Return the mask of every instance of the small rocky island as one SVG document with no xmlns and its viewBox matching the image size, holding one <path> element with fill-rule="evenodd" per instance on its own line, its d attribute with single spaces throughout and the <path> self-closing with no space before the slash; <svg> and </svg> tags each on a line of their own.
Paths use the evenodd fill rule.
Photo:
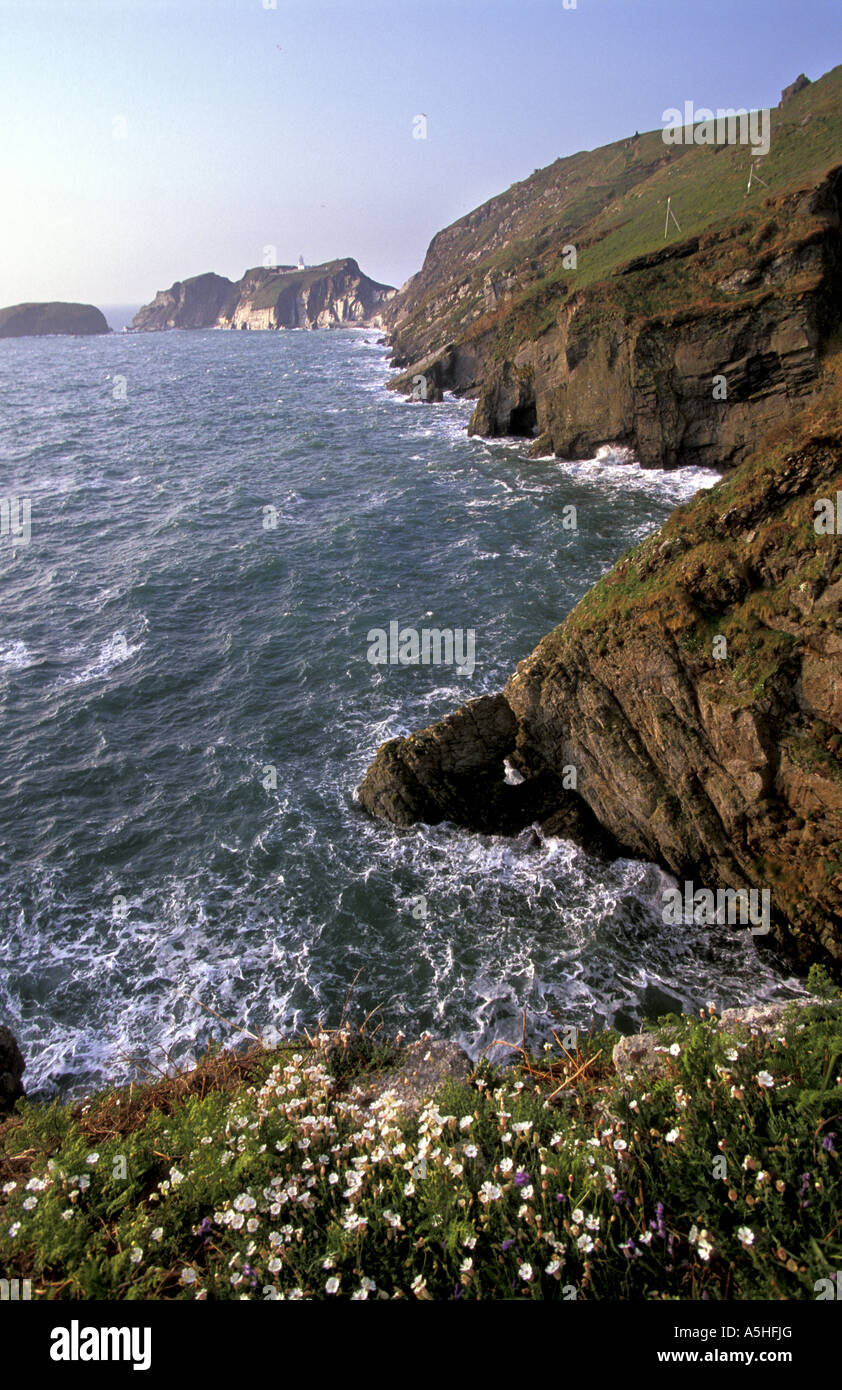
<svg viewBox="0 0 842 1390">
<path fill-rule="evenodd" d="M 158 331 L 175 328 L 278 329 L 282 328 L 383 327 L 382 310 L 397 290 L 369 279 L 351 257 L 312 266 L 282 265 L 249 269 L 237 283 L 210 272 L 175 283 L 167 290 L 159 291 L 152 302 L 139 310 L 132 323 L 133 331 Z"/>
<path fill-rule="evenodd" d="M 35 302 L 15 305 L 0 309 L 0 338 L 52 335 L 92 335 L 110 333 L 110 329 L 102 312 L 93 305 L 59 302 Z"/>
</svg>

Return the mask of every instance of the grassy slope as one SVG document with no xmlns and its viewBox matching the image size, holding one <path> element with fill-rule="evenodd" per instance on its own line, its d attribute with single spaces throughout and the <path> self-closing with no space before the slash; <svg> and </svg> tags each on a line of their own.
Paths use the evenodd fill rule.
<svg viewBox="0 0 842 1390">
<path fill-rule="evenodd" d="M 668 244 L 746 220 L 745 237 L 753 236 L 768 215 L 763 201 L 778 194 L 816 186 L 830 169 L 842 162 L 842 65 L 800 93 L 782 110 L 773 110 L 770 154 L 757 162 L 768 189 L 756 182 L 747 194 L 750 160 L 747 146 L 665 146 L 660 130 L 559 160 L 511 188 L 440 235 L 442 265 L 400 329 L 404 339 L 423 332 L 443 280 L 461 281 L 466 263 L 471 264 L 471 291 L 437 328 L 439 344 L 462 335 L 471 326 L 470 337 L 496 322 L 502 345 L 537 336 L 554 321 L 560 302 L 576 291 L 609 279 L 616 268 L 636 257 L 658 251 Z M 483 282 L 487 274 L 517 277 L 514 299 L 490 316 L 483 312 Z M 677 276 L 674 297 L 660 274 L 658 303 L 687 303 L 687 277 Z M 664 228 L 667 195 L 680 224 L 680 235 L 672 226 L 665 243 Z M 577 269 L 565 269 L 561 262 L 565 243 L 577 246 Z M 629 285 L 614 279 L 611 294 L 621 303 Z"/>
<path fill-rule="evenodd" d="M 483 1063 L 468 1085 L 450 1085 L 411 1123 L 385 1109 L 354 1113 L 323 1052 L 306 1045 L 211 1059 L 187 1076 L 50 1108 L 24 1103 L 0 1129 L 0 1261 L 7 1277 L 30 1277 L 37 1298 L 558 1298 L 562 1299 L 811 1298 L 842 1260 L 835 1195 L 838 1172 L 842 1002 L 799 1012 L 773 1036 L 720 1034 L 711 1022 L 672 1017 L 661 1024 L 664 1076 L 621 1083 L 609 1061 L 614 1034 L 567 1042 L 502 1073 Z"/>
</svg>

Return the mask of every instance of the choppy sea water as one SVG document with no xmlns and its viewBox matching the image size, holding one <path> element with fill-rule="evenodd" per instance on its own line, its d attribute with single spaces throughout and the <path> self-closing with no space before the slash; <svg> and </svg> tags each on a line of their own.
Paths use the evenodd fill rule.
<svg viewBox="0 0 842 1390">
<path fill-rule="evenodd" d="M 338 1018 L 355 975 L 350 1014 L 381 1008 L 388 1029 L 455 1036 L 475 1055 L 496 1038 L 520 1038 L 522 1011 L 534 1042 L 555 1026 L 614 1022 L 628 1029 L 645 1011 L 786 996 L 800 989 L 741 929 L 663 926 L 661 893 L 670 880 L 655 866 L 626 859 L 607 865 L 560 839 L 529 843 L 438 827 L 401 830 L 368 818 L 352 796 L 380 742 L 435 720 L 468 698 L 498 690 L 517 663 L 624 550 L 658 526 L 676 504 L 716 480 L 714 473 L 645 471 L 607 456 L 590 462 L 526 461 L 521 443 L 468 439 L 469 403 L 411 404 L 386 391 L 387 354 L 375 332 L 187 333 L 0 342 L 0 495 L 31 499 L 30 543 L 0 539 L 0 700 L 4 745 L 0 777 L 0 1017 L 14 1029 L 27 1058 L 27 1089 L 76 1091 L 130 1075 L 133 1057 L 186 1063 L 213 1036 L 238 1040 L 208 1009 L 268 1038 Z M 390 624 L 475 630 L 476 666 L 470 677 L 441 666 L 371 666 L 367 632 Z M 562 526 L 569 505 L 577 507 L 577 532 Z"/>
</svg>

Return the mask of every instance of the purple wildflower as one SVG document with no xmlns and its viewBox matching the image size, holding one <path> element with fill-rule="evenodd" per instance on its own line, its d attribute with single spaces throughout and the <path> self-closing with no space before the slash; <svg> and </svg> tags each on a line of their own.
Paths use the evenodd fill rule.
<svg viewBox="0 0 842 1390">
<path fill-rule="evenodd" d="M 833 1141 L 836 1137 L 836 1132 L 829 1132 L 823 1139 L 821 1148 L 831 1154 L 835 1154 L 835 1150 Z"/>
<path fill-rule="evenodd" d="M 525 1170 L 517 1170 L 515 1177 L 515 1182 L 517 1186 L 523 1186 L 531 1181 L 530 1176 Z"/>
<path fill-rule="evenodd" d="M 509 1239 L 503 1241 L 500 1247 L 501 1251 L 505 1252 L 509 1250 L 512 1246 L 514 1244 L 513 1240 Z"/>
<path fill-rule="evenodd" d="M 655 1216 L 655 1221 L 650 1221 L 649 1224 L 651 1230 L 655 1231 L 659 1238 L 666 1239 L 666 1230 L 664 1224 L 664 1204 L 659 1201 L 656 1205 Z"/>
</svg>

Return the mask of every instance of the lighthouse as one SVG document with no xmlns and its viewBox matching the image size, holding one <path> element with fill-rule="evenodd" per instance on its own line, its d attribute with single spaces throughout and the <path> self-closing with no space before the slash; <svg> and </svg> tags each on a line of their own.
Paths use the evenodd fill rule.
<svg viewBox="0 0 842 1390">
<path fill-rule="evenodd" d="M 306 267 L 302 255 L 299 255 L 298 262 L 298 269 L 303 271 Z"/>
</svg>

